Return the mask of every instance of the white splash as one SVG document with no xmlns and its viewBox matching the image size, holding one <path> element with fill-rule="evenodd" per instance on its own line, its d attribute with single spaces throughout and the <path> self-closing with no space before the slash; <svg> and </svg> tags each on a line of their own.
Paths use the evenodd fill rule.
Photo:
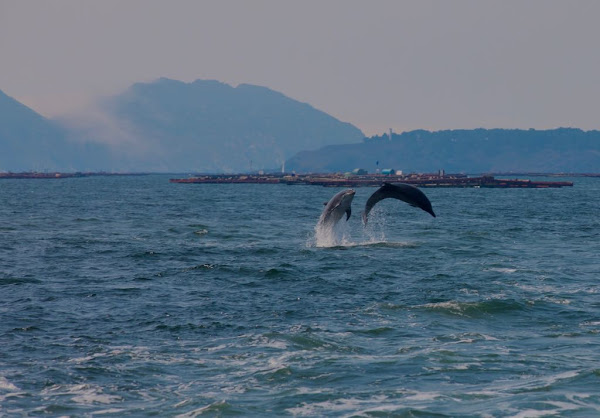
<svg viewBox="0 0 600 418">
<path fill-rule="evenodd" d="M 350 232 L 347 223 L 342 221 L 337 223 L 336 225 L 326 225 L 319 223 L 315 226 L 314 241 L 314 247 L 328 247 L 345 246 L 352 243 Z"/>
<path fill-rule="evenodd" d="M 342 220 L 335 225 L 324 225 L 318 222 L 314 229 L 314 237 L 309 238 L 307 245 L 309 247 L 328 248 L 335 247 L 346 247 L 363 246 L 383 244 L 389 244 L 395 246 L 400 246 L 411 245 L 408 243 L 388 243 L 385 234 L 385 218 L 377 215 L 375 210 L 371 215 L 369 222 L 365 227 L 361 222 L 352 222 L 353 219 L 348 222 Z M 359 235 L 357 239 L 353 238 L 353 234 Z"/>
</svg>

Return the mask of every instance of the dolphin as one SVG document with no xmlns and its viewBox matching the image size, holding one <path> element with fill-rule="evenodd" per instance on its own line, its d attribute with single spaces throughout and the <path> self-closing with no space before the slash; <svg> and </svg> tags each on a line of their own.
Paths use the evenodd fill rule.
<svg viewBox="0 0 600 418">
<path fill-rule="evenodd" d="M 351 217 L 351 203 L 355 194 L 355 190 L 351 189 L 346 189 L 335 194 L 329 201 L 325 203 L 325 207 L 320 217 L 318 225 L 333 227 L 342 217 L 345 212 L 346 214 L 346 221 Z"/>
<path fill-rule="evenodd" d="M 413 206 L 421 209 L 436 217 L 429 200 L 423 192 L 414 186 L 402 183 L 394 184 L 384 183 L 384 185 L 372 194 L 366 203 L 365 209 L 362 215 L 363 222 L 366 226 L 368 214 L 378 201 L 388 198 L 393 198 L 401 200 Z"/>
</svg>

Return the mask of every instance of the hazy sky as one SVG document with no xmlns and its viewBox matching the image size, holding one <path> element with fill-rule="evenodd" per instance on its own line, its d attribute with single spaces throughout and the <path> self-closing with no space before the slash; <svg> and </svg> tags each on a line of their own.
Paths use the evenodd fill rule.
<svg viewBox="0 0 600 418">
<path fill-rule="evenodd" d="M 215 79 L 234 85 L 245 83 L 267 86 L 358 126 L 367 134 L 415 129 L 494 128 L 549 128 L 569 126 L 591 129 L 600 128 L 600 1 L 507 0 L 439 1 L 266 0 L 212 1 L 96 0 L 0 0 L 0 89 L 48 117 L 76 111 L 92 99 L 122 91 L 132 83 L 166 77 L 182 80 Z"/>
</svg>

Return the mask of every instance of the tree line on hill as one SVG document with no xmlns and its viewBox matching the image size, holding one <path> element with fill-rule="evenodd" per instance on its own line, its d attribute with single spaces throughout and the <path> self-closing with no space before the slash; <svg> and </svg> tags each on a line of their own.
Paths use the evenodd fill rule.
<svg viewBox="0 0 600 418">
<path fill-rule="evenodd" d="M 559 128 L 550 130 L 488 129 L 428 131 L 418 130 L 391 135 L 385 134 L 365 138 L 362 143 L 326 146 L 318 150 L 300 152 L 285 163 L 288 168 L 302 172 L 325 172 L 348 171 L 359 166 L 372 172 L 379 168 L 391 168 L 408 172 L 430 172 L 443 169 L 447 172 L 480 173 L 493 172 L 560 172 L 583 173 L 600 171 L 600 131 L 586 131 L 570 128 Z"/>
</svg>

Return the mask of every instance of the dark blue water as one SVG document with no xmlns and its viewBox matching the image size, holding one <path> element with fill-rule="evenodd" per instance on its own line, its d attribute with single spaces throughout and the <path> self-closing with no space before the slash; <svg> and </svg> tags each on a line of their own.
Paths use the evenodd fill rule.
<svg viewBox="0 0 600 418">
<path fill-rule="evenodd" d="M 0 182 L 0 415 L 85 415 L 278 416 L 286 415 L 335 416 L 594 416 L 600 414 L 600 179 L 576 178 L 574 188 L 536 190 L 476 189 L 426 189 L 438 218 L 395 200 L 379 202 L 365 231 L 360 223 L 360 211 L 374 188 L 357 189 L 353 215 L 328 243 L 315 239 L 315 227 L 324 203 L 338 190 L 307 186 L 169 184 L 167 175 L 138 177 L 103 177 L 56 180 L 7 180 Z"/>
</svg>

